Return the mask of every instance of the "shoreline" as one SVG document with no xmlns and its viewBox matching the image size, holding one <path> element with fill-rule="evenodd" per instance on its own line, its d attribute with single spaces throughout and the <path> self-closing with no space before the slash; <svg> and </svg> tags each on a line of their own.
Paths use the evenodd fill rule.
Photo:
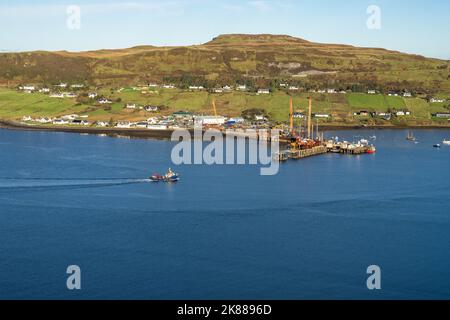
<svg viewBox="0 0 450 320">
<path fill-rule="evenodd" d="M 107 128 L 87 127 L 63 127 L 53 126 L 53 127 L 38 125 L 29 125 L 14 121 L 0 119 L 0 128 L 13 130 L 52 132 L 75 133 L 84 134 L 107 135 L 113 137 L 128 136 L 128 137 L 153 139 L 170 140 L 173 132 L 176 131 L 171 129 L 163 130 L 135 129 Z M 371 126 L 349 125 L 321 125 L 321 131 L 332 131 L 355 130 L 382 130 L 384 129 L 399 130 L 413 129 L 418 130 L 429 130 L 433 129 L 446 130 L 450 130 L 450 126 L 437 125 L 417 126 L 405 126 L 383 125 Z"/>
</svg>

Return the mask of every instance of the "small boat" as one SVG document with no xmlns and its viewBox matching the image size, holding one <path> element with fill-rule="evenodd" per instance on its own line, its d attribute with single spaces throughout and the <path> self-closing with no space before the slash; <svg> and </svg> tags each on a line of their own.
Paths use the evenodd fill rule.
<svg viewBox="0 0 450 320">
<path fill-rule="evenodd" d="M 435 148 L 441 148 L 441 145 L 440 144 L 436 144 L 432 146 Z"/>
<path fill-rule="evenodd" d="M 444 139 L 442 143 L 445 145 L 449 146 L 450 145 L 450 141 L 446 139 Z"/>
<path fill-rule="evenodd" d="M 169 168 L 168 172 L 163 176 L 159 174 L 154 174 L 148 179 L 153 182 L 177 182 L 181 179 L 179 179 L 179 175 L 176 173 L 175 173 Z"/>
<path fill-rule="evenodd" d="M 412 131 L 409 131 L 408 135 L 406 139 L 409 141 L 416 141 L 416 139 L 413 134 Z"/>
<path fill-rule="evenodd" d="M 366 152 L 368 154 L 375 154 L 377 150 L 376 151 L 375 145 L 374 147 L 373 145 L 369 147 Z"/>
</svg>

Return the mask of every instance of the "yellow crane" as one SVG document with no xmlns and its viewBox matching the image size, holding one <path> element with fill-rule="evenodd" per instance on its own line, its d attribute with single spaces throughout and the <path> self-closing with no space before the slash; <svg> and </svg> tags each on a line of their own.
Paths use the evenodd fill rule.
<svg viewBox="0 0 450 320">
<path fill-rule="evenodd" d="M 216 117 L 218 116 L 215 102 L 215 98 L 214 100 L 213 98 L 212 103 L 214 114 Z"/>
<path fill-rule="evenodd" d="M 294 114 L 293 103 L 293 99 L 294 98 L 290 97 L 290 133 L 293 134 L 294 134 Z"/>
</svg>

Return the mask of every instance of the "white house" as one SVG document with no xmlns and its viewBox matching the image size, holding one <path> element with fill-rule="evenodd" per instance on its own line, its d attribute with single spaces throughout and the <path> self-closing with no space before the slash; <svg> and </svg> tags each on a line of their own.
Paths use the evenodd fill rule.
<svg viewBox="0 0 450 320">
<path fill-rule="evenodd" d="M 61 117 L 62 119 L 67 120 L 74 120 L 80 117 L 76 114 L 72 114 L 70 115 L 65 115 Z"/>
<path fill-rule="evenodd" d="M 216 88 L 218 89 L 214 89 L 213 92 L 216 93 L 223 93 L 223 89 Z"/>
<path fill-rule="evenodd" d="M 270 89 L 259 89 L 258 92 L 258 94 L 270 94 Z"/>
<path fill-rule="evenodd" d="M 368 90 L 368 92 L 366 93 L 371 94 L 376 94 L 376 90 Z"/>
<path fill-rule="evenodd" d="M 445 101 L 444 99 L 432 98 L 430 99 L 430 103 L 444 103 Z"/>
<path fill-rule="evenodd" d="M 73 88 L 82 88 L 85 86 L 82 84 L 74 84 L 70 86 Z"/>
<path fill-rule="evenodd" d="M 288 87 L 288 84 L 284 83 L 283 83 L 279 84 L 280 89 L 281 88 L 285 88 Z"/>
<path fill-rule="evenodd" d="M 316 118 L 321 118 L 326 119 L 332 117 L 328 114 L 313 114 L 313 117 Z"/>
<path fill-rule="evenodd" d="M 62 83 L 55 85 L 56 87 L 65 88 L 67 87 L 67 83 Z"/>
<path fill-rule="evenodd" d="M 299 89 L 299 87 L 295 86 L 290 86 L 289 89 L 291 91 L 298 91 Z"/>
<path fill-rule="evenodd" d="M 35 120 L 36 122 L 44 124 L 51 123 L 52 123 L 53 120 L 50 118 L 45 117 L 41 117 L 41 118 Z"/>
<path fill-rule="evenodd" d="M 63 97 L 70 98 L 76 98 L 77 96 L 77 94 L 69 92 L 67 93 L 62 94 L 65 96 Z"/>
<path fill-rule="evenodd" d="M 398 111 L 394 114 L 399 117 L 403 116 L 407 116 L 411 115 L 411 112 L 410 111 L 400 110 L 402 111 Z"/>
<path fill-rule="evenodd" d="M 403 95 L 403 97 L 412 97 L 412 96 L 411 92 L 405 92 Z"/>
<path fill-rule="evenodd" d="M 95 99 L 97 97 L 97 93 L 89 93 L 88 96 L 90 99 Z"/>
<path fill-rule="evenodd" d="M 48 96 L 51 98 L 63 98 L 65 97 L 63 93 L 53 93 Z"/>
<path fill-rule="evenodd" d="M 128 121 L 119 121 L 116 126 L 118 128 L 129 128 L 131 127 L 131 123 Z"/>
<path fill-rule="evenodd" d="M 245 85 L 239 85 L 235 88 L 239 91 L 247 91 L 247 86 Z"/>
<path fill-rule="evenodd" d="M 23 86 L 22 89 L 24 91 L 35 91 L 36 87 L 35 89 L 35 86 L 29 85 L 27 86 Z"/>
<path fill-rule="evenodd" d="M 25 116 L 21 119 L 24 121 L 29 122 L 27 121 L 32 121 L 32 117 L 30 116 Z"/>
<path fill-rule="evenodd" d="M 98 100 L 98 103 L 101 104 L 112 104 L 112 101 L 109 100 L 105 98 L 102 98 Z"/>
<path fill-rule="evenodd" d="M 330 94 L 335 94 L 337 92 L 336 89 L 327 89 L 327 93 Z"/>
<path fill-rule="evenodd" d="M 48 88 L 42 88 L 38 91 L 41 93 L 49 93 L 50 91 L 50 89 Z"/>
<path fill-rule="evenodd" d="M 151 88 L 155 88 L 159 87 L 159 85 L 155 83 L 152 83 L 148 84 L 148 87 Z"/>
<path fill-rule="evenodd" d="M 226 120 L 226 118 L 222 116 L 197 116 L 193 118 L 196 125 L 221 125 L 225 124 Z"/>
<path fill-rule="evenodd" d="M 103 127 L 108 127 L 109 125 L 109 123 L 105 121 L 98 121 L 97 123 L 96 121 L 96 126 Z"/>
<path fill-rule="evenodd" d="M 229 86 L 227 85 L 222 88 L 224 92 L 225 91 L 232 91 L 232 88 Z"/>
<path fill-rule="evenodd" d="M 136 109 L 137 108 L 136 104 L 133 104 L 127 103 L 125 107 L 127 109 Z"/>
<path fill-rule="evenodd" d="M 170 84 L 168 85 L 163 85 L 163 88 L 166 89 L 175 89 L 176 87 L 174 85 Z"/>
<path fill-rule="evenodd" d="M 255 115 L 255 121 L 267 121 L 267 118 L 265 116 L 261 115 Z"/>
<path fill-rule="evenodd" d="M 159 109 L 158 106 L 146 106 L 145 109 L 145 111 L 150 112 L 158 112 Z"/>
<path fill-rule="evenodd" d="M 54 121 L 53 119 L 53 124 L 56 125 L 64 125 L 69 124 L 69 121 L 65 119 L 55 119 Z"/>
</svg>

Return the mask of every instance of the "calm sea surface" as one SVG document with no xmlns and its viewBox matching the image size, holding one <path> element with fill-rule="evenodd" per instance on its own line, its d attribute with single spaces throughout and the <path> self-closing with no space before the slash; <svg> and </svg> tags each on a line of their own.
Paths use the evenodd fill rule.
<svg viewBox="0 0 450 320">
<path fill-rule="evenodd" d="M 182 166 L 174 168 L 183 176 L 177 185 L 143 183 L 139 181 L 154 172 L 164 172 L 171 164 L 170 155 L 173 144 L 166 141 L 134 140 L 61 133 L 46 133 L 0 130 L 0 299 L 113 299 L 383 299 L 450 298 L 450 146 L 434 150 L 432 145 L 450 137 L 450 131 L 432 130 L 416 130 L 418 144 L 405 141 L 407 131 L 354 131 L 328 132 L 327 137 L 338 135 L 351 141 L 376 135 L 377 154 L 351 157 L 331 154 L 283 164 L 277 176 L 263 177 L 256 166 Z M 66 267 L 79 264 L 82 271 L 82 291 L 73 292 L 66 289 Z M 382 268 L 382 290 L 374 292 L 366 288 L 366 267 L 376 264 Z"/>
</svg>

